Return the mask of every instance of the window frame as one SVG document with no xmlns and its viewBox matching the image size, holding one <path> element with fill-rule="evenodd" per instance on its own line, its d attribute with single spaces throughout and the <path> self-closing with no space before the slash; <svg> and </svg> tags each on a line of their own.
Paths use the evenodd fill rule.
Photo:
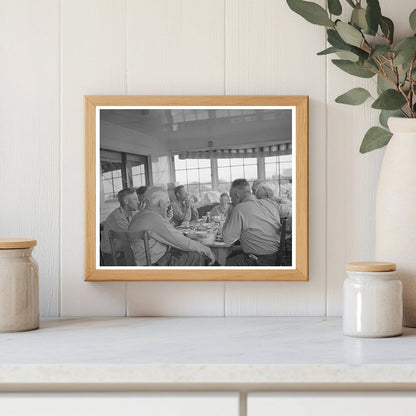
<svg viewBox="0 0 416 416">
<path fill-rule="evenodd" d="M 283 179 L 281 178 L 280 169 L 280 165 L 281 163 L 280 158 L 285 155 L 276 155 L 277 159 L 275 163 L 278 166 L 279 170 L 277 179 L 266 179 L 266 156 L 255 156 L 257 160 L 257 175 L 256 179 L 265 180 L 269 180 L 278 184 L 279 193 Z M 218 160 L 214 156 L 209 159 L 211 161 L 210 165 L 212 182 L 211 181 L 212 189 L 211 190 L 221 192 L 218 187 L 222 184 L 231 184 L 231 182 L 221 182 L 219 178 L 219 174 L 218 169 L 222 167 L 218 167 Z M 182 152 L 176 151 L 171 153 L 171 170 L 170 174 L 174 182 L 176 182 L 176 170 L 188 170 L 186 169 L 176 169 L 175 160 L 175 156 L 178 156 Z M 178 184 L 183 185 L 188 189 L 188 184 L 180 183 Z M 249 157 L 245 158 L 235 158 L 245 160 L 243 159 L 255 158 L 253 157 Z M 230 165 L 224 167 L 230 168 L 235 167 L 230 164 Z M 290 183 L 292 183 L 292 177 L 290 177 Z M 238 166 L 247 166 L 243 164 L 241 165 L 235 165 Z M 230 160 L 233 158 L 229 158 L 226 160 Z M 192 160 L 198 160 L 197 158 Z M 250 181 L 253 179 L 247 179 Z M 190 170 L 195 169 L 191 168 Z"/>
<path fill-rule="evenodd" d="M 100 164 L 102 160 L 101 152 L 103 151 L 113 153 L 121 156 L 121 171 L 122 189 L 134 187 L 133 182 L 133 175 L 131 166 L 128 166 L 128 156 L 137 156 L 143 158 L 145 170 L 144 174 L 145 178 L 146 186 L 151 186 L 149 170 L 150 158 L 148 155 L 137 154 L 129 152 L 125 152 L 104 147 L 100 147 Z M 104 203 L 114 203 L 117 199 L 117 194 L 119 191 L 115 192 L 114 185 L 113 186 L 113 193 L 114 197 L 110 199 L 104 199 Z"/>
</svg>

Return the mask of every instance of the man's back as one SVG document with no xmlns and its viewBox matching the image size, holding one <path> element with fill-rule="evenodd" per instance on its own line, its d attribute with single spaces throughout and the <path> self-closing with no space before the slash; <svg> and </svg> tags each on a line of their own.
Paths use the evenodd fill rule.
<svg viewBox="0 0 416 416">
<path fill-rule="evenodd" d="M 250 195 L 233 208 L 229 218 L 223 228 L 223 236 L 225 242 L 230 243 L 234 240 L 239 239 L 241 244 L 242 250 L 246 253 L 250 253 L 258 255 L 267 255 L 276 253 L 279 247 L 280 231 L 280 219 L 277 204 L 270 200 L 266 199 L 259 200 Z"/>
</svg>

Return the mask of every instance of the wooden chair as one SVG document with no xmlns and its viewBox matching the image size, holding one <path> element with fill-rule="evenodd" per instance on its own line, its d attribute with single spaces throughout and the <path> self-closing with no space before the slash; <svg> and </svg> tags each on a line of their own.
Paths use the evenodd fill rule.
<svg viewBox="0 0 416 416">
<path fill-rule="evenodd" d="M 152 266 L 151 259 L 149 241 L 149 231 L 132 232 L 124 231 L 119 231 L 109 230 L 109 236 L 110 244 L 112 252 L 114 264 L 116 266 L 136 266 L 134 255 L 131 247 L 131 243 L 139 240 L 143 240 L 144 244 L 146 260 L 146 266 Z M 120 246 L 118 249 L 115 240 L 117 240 L 120 242 Z"/>
<path fill-rule="evenodd" d="M 279 250 L 277 254 L 276 265 L 276 266 L 280 266 L 287 265 L 289 264 L 286 264 L 288 260 L 287 258 L 286 245 L 286 237 L 287 223 L 288 219 L 286 218 L 282 218 L 281 221 L 281 232 Z"/>
</svg>

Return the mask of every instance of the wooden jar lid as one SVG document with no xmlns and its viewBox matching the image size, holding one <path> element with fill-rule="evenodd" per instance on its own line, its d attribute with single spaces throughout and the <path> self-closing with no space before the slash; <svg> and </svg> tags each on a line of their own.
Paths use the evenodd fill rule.
<svg viewBox="0 0 416 416">
<path fill-rule="evenodd" d="M 0 249 L 23 249 L 33 247 L 37 245 L 37 241 L 32 239 L 19 239 L 15 238 L 17 239 L 0 239 Z"/>
<path fill-rule="evenodd" d="M 396 264 L 389 262 L 351 262 L 346 265 L 346 271 L 369 272 L 387 272 L 396 270 Z"/>
</svg>

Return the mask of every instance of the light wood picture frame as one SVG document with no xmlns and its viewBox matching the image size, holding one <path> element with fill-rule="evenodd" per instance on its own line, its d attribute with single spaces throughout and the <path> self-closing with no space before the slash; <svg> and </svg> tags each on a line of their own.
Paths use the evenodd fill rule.
<svg viewBox="0 0 416 416">
<path fill-rule="evenodd" d="M 308 96 L 85 96 L 85 281 L 308 281 L 308 247 Z M 277 173 L 271 177 L 278 182 L 279 192 L 290 192 L 292 237 L 290 241 L 292 245 L 290 266 L 252 267 L 232 267 L 222 266 L 188 267 L 104 266 L 100 251 L 101 221 L 109 212 L 107 206 L 116 207 L 116 193 L 120 188 L 145 184 L 150 186 L 161 185 L 161 177 L 173 183 L 179 174 L 190 174 L 191 170 L 179 172 L 175 167 L 186 160 L 195 162 L 196 158 L 206 158 L 206 152 L 224 158 L 229 151 L 232 157 L 248 160 L 256 158 L 257 173 L 265 180 L 265 171 L 275 168 Z M 214 180 L 219 192 L 228 184 L 219 178 L 218 169 L 213 173 L 212 164 L 218 165 L 211 159 L 211 176 L 213 183 L 204 185 L 214 188 Z M 156 141 L 156 135 L 159 142 L 167 136 L 173 140 L 164 146 L 164 152 L 152 149 L 152 140 Z M 255 168 L 247 166 L 229 167 L 231 180 L 232 172 L 247 172 Z M 108 162 L 113 156 L 123 161 L 123 169 L 107 168 L 121 164 Z M 163 113 L 163 123 L 158 121 L 157 131 L 150 130 Z M 179 136 L 180 131 L 193 131 L 193 135 Z M 225 138 L 221 136 L 223 125 L 229 135 Z M 139 141 L 146 136 L 148 141 L 144 144 Z M 133 183 L 131 165 L 135 166 Z M 123 174 L 125 166 L 129 166 L 128 172 Z M 199 190 L 209 189 L 199 184 Z M 164 168 L 160 168 L 162 155 Z M 140 162 L 140 157 L 144 157 L 146 162 Z M 194 185 L 189 182 L 188 191 Z"/>
</svg>

